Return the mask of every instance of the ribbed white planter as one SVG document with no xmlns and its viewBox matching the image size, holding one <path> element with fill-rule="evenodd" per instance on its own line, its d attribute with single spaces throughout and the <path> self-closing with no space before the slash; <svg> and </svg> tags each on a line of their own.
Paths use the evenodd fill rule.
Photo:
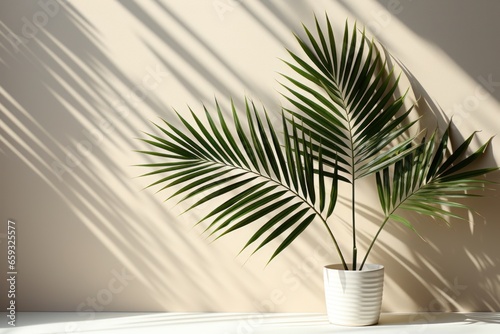
<svg viewBox="0 0 500 334">
<path fill-rule="evenodd" d="M 332 324 L 347 326 L 364 326 L 377 324 L 379 319 L 383 292 L 384 272 L 384 266 L 375 264 L 365 264 L 362 271 L 344 270 L 342 264 L 326 265 L 324 271 L 325 296 L 328 318 Z"/>
</svg>

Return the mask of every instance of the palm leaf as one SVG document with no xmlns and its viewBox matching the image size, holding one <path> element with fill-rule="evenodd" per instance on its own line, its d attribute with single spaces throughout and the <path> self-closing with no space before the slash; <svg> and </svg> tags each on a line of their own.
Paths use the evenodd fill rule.
<svg viewBox="0 0 500 334">
<path fill-rule="evenodd" d="M 260 228 L 252 237 L 244 248 L 260 239 L 268 241 L 260 243 L 258 249 L 286 231 L 291 231 L 272 255 L 272 259 L 295 240 L 317 216 L 324 222 L 327 218 L 320 215 L 326 205 L 333 207 L 337 196 L 326 198 L 325 171 L 320 176 L 315 174 L 315 160 L 313 144 L 295 123 L 288 125 L 284 118 L 284 143 L 280 141 L 266 112 L 260 113 L 251 101 L 245 100 L 246 123 L 240 121 L 235 105 L 231 103 L 234 129 L 225 121 L 221 107 L 216 100 L 216 111 L 217 117 L 213 117 L 210 111 L 204 106 L 205 120 L 201 119 L 190 109 L 192 121 L 176 113 L 184 128 L 172 124 L 163 119 L 164 125 L 155 125 L 162 135 L 146 134 L 150 138 L 142 140 L 152 149 L 141 153 L 157 156 L 166 160 L 140 165 L 152 170 L 142 176 L 159 178 L 149 186 L 160 186 L 160 191 L 169 188 L 175 188 L 169 198 L 182 196 L 180 202 L 202 196 L 185 210 L 187 211 L 210 202 L 217 198 L 233 194 L 232 198 L 211 210 L 201 221 L 209 220 L 206 232 L 219 238 L 249 225 L 259 224 Z M 261 224 L 262 218 L 272 214 L 271 218 L 265 225 Z M 315 206 L 317 197 L 321 198 L 320 211 Z M 321 176 L 320 187 L 315 186 Z M 266 237 L 265 233 L 271 233 L 272 238 Z M 307 214 L 306 219 L 300 219 Z"/>
<path fill-rule="evenodd" d="M 302 58 L 298 55 L 289 51 L 296 64 L 286 62 L 302 80 L 298 80 L 286 75 L 282 76 L 287 82 L 283 85 L 289 94 L 284 94 L 287 99 L 298 111 L 288 110 L 289 114 L 300 121 L 301 125 L 312 139 L 316 153 L 321 139 L 323 156 L 330 157 L 338 155 L 340 179 L 353 180 L 373 174 L 401 158 L 405 155 L 396 155 L 389 148 L 405 132 L 413 125 L 405 126 L 409 110 L 401 117 L 396 117 L 403 109 L 405 96 L 394 96 L 400 82 L 392 75 L 393 69 L 380 61 L 381 57 L 376 45 L 367 41 L 364 29 L 360 36 L 355 24 L 351 30 L 346 22 L 340 56 L 331 56 L 337 52 L 335 41 L 330 22 L 327 17 L 327 29 L 323 30 L 318 20 L 315 20 L 317 40 L 306 27 L 306 38 L 296 37 L 306 57 Z M 367 166 L 373 160 L 387 163 Z"/>
<path fill-rule="evenodd" d="M 402 223 L 413 230 L 416 230 L 406 220 L 395 214 L 398 209 L 411 211 L 439 219 L 447 223 L 449 218 L 464 219 L 460 215 L 453 213 L 452 209 L 457 208 L 465 210 L 471 210 L 467 205 L 455 201 L 456 198 L 479 196 L 468 192 L 484 190 L 486 185 L 492 181 L 474 178 L 498 170 L 498 167 L 463 170 L 468 166 L 479 159 L 485 152 L 491 139 L 470 155 L 465 154 L 474 136 L 474 133 L 455 150 L 450 152 L 447 144 L 450 136 L 451 122 L 437 144 L 437 137 L 434 133 L 428 141 L 424 140 L 420 145 L 410 148 L 411 152 L 404 163 L 397 163 L 392 167 L 388 166 L 376 173 L 376 180 L 380 202 L 387 219 Z M 392 170 L 393 176 L 392 181 L 387 177 Z"/>
</svg>

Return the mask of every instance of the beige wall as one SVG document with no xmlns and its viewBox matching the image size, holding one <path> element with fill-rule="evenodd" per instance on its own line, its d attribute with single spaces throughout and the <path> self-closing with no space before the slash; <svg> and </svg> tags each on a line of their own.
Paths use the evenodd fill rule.
<svg viewBox="0 0 500 334">
<path fill-rule="evenodd" d="M 281 103 L 277 72 L 286 70 L 278 58 L 286 57 L 284 47 L 298 49 L 290 32 L 312 22 L 312 14 L 327 11 L 339 31 L 346 18 L 366 25 L 413 74 L 411 84 L 416 95 L 422 96 L 421 111 L 443 109 L 437 121 L 454 116 L 458 135 L 464 136 L 479 128 L 481 141 L 499 132 L 500 68 L 499 20 L 500 3 L 493 1 L 407 1 L 387 3 L 383 1 L 195 1 L 125 2 L 81 0 L 61 3 L 44 8 L 32 0 L 0 3 L 1 36 L 0 41 L 0 174 L 2 234 L 9 217 L 18 223 L 18 311 L 126 310 L 145 311 L 299 311 L 324 312 L 321 271 L 322 265 L 339 261 L 320 225 L 313 226 L 269 266 L 265 267 L 271 248 L 247 260 L 247 255 L 236 257 L 251 228 L 211 244 L 193 223 L 204 213 L 200 210 L 179 216 L 188 204 L 161 203 L 168 193 L 158 196 L 151 190 L 141 190 L 149 180 L 135 177 L 142 171 L 132 165 L 147 161 L 132 150 L 144 147 L 135 138 L 153 129 L 148 120 L 174 119 L 172 107 L 185 114 L 187 103 L 198 111 L 202 102 L 212 106 L 214 94 L 226 107 L 231 95 L 240 103 L 245 93 L 276 113 Z M 500 310 L 500 268 L 498 200 L 491 191 L 489 197 L 469 202 L 481 215 L 471 215 L 472 223 L 454 221 L 451 228 L 415 216 L 415 223 L 427 244 L 402 226 L 388 225 L 370 259 L 387 266 L 384 305 L 385 311 L 440 310 Z M 364 250 L 381 217 L 372 184 L 363 185 L 360 242 Z M 348 212 L 343 205 L 337 213 L 335 227 L 344 248 L 349 249 Z M 497 137 L 484 164 L 493 164 L 500 159 Z M 2 276 L 4 274 L 5 234 L 0 240 Z M 24 38 L 19 45 L 11 34 Z M 2 306 L 8 301 L 2 289 Z"/>
</svg>

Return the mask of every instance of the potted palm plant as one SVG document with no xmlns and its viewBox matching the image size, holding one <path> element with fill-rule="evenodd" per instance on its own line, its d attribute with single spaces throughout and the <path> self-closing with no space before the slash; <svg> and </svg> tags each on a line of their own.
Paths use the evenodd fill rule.
<svg viewBox="0 0 500 334">
<path fill-rule="evenodd" d="M 474 169 L 469 168 L 487 149 L 489 141 L 471 154 L 469 149 L 474 133 L 454 149 L 449 148 L 450 126 L 440 135 L 438 129 L 426 136 L 413 130 L 419 120 L 411 117 L 412 108 L 405 109 L 405 94 L 398 96 L 399 82 L 376 44 L 354 25 L 351 29 L 346 22 L 342 38 L 336 37 L 327 15 L 323 26 L 315 19 L 315 34 L 305 27 L 304 37 L 295 36 L 304 54 L 289 52 L 291 59 L 284 62 L 295 72 L 294 76 L 283 75 L 284 95 L 289 105 L 281 111 L 282 129 L 276 131 L 265 109 L 259 111 L 254 103 L 245 99 L 245 110 L 241 112 L 231 103 L 232 118 L 229 122 L 217 100 L 214 112 L 204 108 L 204 118 L 191 110 L 191 120 L 177 114 L 184 129 L 165 121 L 156 125 L 159 134 L 147 134 L 148 138 L 141 139 L 152 148 L 138 152 L 158 158 L 158 162 L 140 165 L 151 170 L 143 175 L 160 177 L 149 186 L 159 186 L 160 190 L 175 187 L 173 195 L 182 201 L 197 198 L 188 210 L 225 196 L 227 200 L 211 209 L 202 220 L 207 224 L 206 231 L 216 239 L 249 225 L 256 230 L 243 248 L 254 246 L 254 253 L 277 238 L 281 241 L 271 256 L 269 262 L 290 245 L 310 224 L 317 223 L 323 225 L 338 253 L 338 263 L 325 266 L 324 270 L 327 310 L 331 323 L 343 325 L 370 325 L 378 322 L 383 289 L 383 266 L 366 262 L 380 233 L 388 222 L 400 223 L 415 231 L 411 222 L 398 212 L 408 210 L 440 219 L 459 216 L 447 208 L 468 208 L 455 199 L 473 196 L 470 191 L 482 189 L 488 181 L 478 177 L 493 171 L 498 167 Z M 356 218 L 356 185 L 361 178 L 372 178 L 378 191 L 383 219 L 364 254 L 358 253 Z M 348 262 L 331 228 L 331 218 L 336 206 L 340 182 L 348 183 L 351 191 L 352 258 Z"/>
</svg>

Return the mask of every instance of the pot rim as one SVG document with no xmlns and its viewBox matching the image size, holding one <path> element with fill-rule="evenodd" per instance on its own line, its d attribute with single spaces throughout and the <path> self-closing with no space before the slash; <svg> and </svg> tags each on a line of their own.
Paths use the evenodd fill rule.
<svg viewBox="0 0 500 334">
<path fill-rule="evenodd" d="M 337 264 L 333 264 L 325 265 L 324 268 L 326 270 L 342 271 L 347 272 L 369 272 L 381 270 L 384 270 L 384 266 L 380 264 L 377 264 L 365 263 L 362 270 L 361 271 L 357 270 L 345 270 L 343 264 L 339 263 L 335 263 Z M 352 268 L 352 264 L 351 263 L 347 263 L 347 267 Z M 360 265 L 359 263 L 357 267 L 361 266 Z"/>
</svg>

